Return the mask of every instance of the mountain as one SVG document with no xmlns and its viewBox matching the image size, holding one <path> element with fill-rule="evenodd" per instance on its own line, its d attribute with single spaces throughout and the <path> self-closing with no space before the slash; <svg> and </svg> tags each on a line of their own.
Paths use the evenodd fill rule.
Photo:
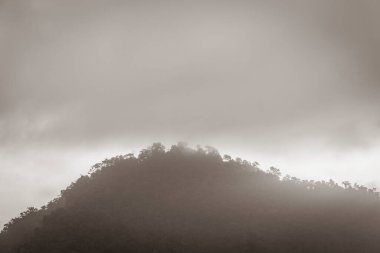
<svg viewBox="0 0 380 253">
<path fill-rule="evenodd" d="M 168 150 L 161 144 L 155 143 L 150 147 L 142 150 L 136 158 L 133 153 L 108 159 L 93 166 L 89 174 L 81 177 L 61 192 L 60 196 L 39 209 L 31 207 L 5 225 L 0 235 L 0 253 L 112 253 L 129 252 L 133 253 L 158 252 L 208 253 L 221 252 L 269 252 L 312 252 L 380 252 L 380 200 L 375 190 L 347 182 L 342 187 L 331 180 L 319 182 L 304 180 L 289 176 L 281 177 L 280 171 L 273 167 L 266 172 L 262 171 L 257 164 L 221 155 L 212 147 L 192 149 L 181 143 L 174 145 Z"/>
</svg>

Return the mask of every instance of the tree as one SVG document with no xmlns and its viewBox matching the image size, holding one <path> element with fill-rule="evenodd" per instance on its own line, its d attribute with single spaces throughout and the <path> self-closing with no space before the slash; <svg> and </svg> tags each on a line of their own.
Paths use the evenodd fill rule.
<svg viewBox="0 0 380 253">
<path fill-rule="evenodd" d="M 352 184 L 348 181 L 343 181 L 342 184 L 344 185 L 345 189 L 349 189 L 352 188 L 351 185 Z"/>
<path fill-rule="evenodd" d="M 281 173 L 280 169 L 279 169 L 275 167 L 271 166 L 268 171 L 268 173 L 276 177 L 276 178 L 280 178 L 281 177 Z"/>
</svg>

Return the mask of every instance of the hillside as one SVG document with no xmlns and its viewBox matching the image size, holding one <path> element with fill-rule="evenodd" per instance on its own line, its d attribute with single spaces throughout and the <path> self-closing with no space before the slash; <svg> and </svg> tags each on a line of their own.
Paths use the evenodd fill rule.
<svg viewBox="0 0 380 253">
<path fill-rule="evenodd" d="M 0 235 L 0 253 L 38 253 L 157 252 L 185 252 L 191 253 L 236 252 L 312 252 L 380 252 L 380 199 L 374 190 L 346 182 L 341 186 L 331 180 L 327 182 L 318 182 L 303 180 L 288 176 L 282 177 L 280 171 L 273 167 L 265 173 L 256 164 L 221 155 L 212 147 L 191 149 L 182 144 L 174 145 L 168 151 L 158 142 L 149 147 L 141 151 L 137 157 L 132 154 L 107 159 L 94 166 L 88 176 L 83 176 L 62 191 L 61 195 L 40 209 L 30 208 L 6 224 Z"/>
</svg>

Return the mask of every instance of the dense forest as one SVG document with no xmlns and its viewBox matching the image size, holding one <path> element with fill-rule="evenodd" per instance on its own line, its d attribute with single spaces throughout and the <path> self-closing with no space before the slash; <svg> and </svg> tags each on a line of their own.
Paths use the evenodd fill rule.
<svg viewBox="0 0 380 253">
<path fill-rule="evenodd" d="M 380 200 L 376 190 L 347 182 L 301 180 L 295 177 L 281 175 L 281 171 L 273 167 L 266 171 L 261 170 L 258 163 L 252 163 L 238 158 L 234 159 L 227 155 L 222 156 L 212 147 L 192 149 L 181 143 L 168 149 L 159 143 L 155 143 L 135 156 L 131 154 L 115 157 L 94 165 L 88 175 L 81 177 L 61 192 L 60 196 L 39 209 L 31 207 L 5 225 L 0 235 L 0 253 L 58 253 L 137 252 L 141 253 L 162 252 L 210 253 L 217 252 L 282 252 L 335 252 L 380 252 Z"/>
</svg>

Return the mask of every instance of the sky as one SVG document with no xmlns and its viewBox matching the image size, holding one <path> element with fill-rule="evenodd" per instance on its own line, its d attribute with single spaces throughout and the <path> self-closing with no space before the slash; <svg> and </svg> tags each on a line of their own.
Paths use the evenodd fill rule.
<svg viewBox="0 0 380 253">
<path fill-rule="evenodd" d="M 227 154 L 260 163 L 264 171 L 271 165 L 280 168 L 282 173 L 305 179 L 342 181 L 347 180 L 371 187 L 380 186 L 380 31 L 380 1 L 339 0 L 217 1 L 205 0 L 181 1 L 21 0 L 0 0 L 0 224 L 4 224 L 30 206 L 40 207 L 59 195 L 60 191 L 81 175 L 86 175 L 91 166 L 105 158 L 140 150 L 155 142 L 161 142 L 168 147 L 180 141 L 186 141 L 191 146 L 210 145 Z"/>
</svg>

